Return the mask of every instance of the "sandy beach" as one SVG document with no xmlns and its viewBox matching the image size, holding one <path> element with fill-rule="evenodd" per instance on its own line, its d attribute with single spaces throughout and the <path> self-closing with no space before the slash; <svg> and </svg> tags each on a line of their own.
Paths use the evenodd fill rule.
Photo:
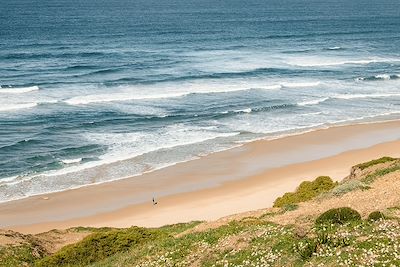
<svg viewBox="0 0 400 267">
<path fill-rule="evenodd" d="M 271 207 L 274 200 L 285 192 L 293 190 L 301 181 L 311 180 L 320 175 L 329 175 L 335 180 L 340 180 L 347 176 L 351 167 L 355 164 L 384 156 L 400 157 L 400 121 L 339 126 L 276 139 L 255 141 L 236 148 L 216 153 L 136 177 L 60 192 L 32 197 L 0 204 L 0 227 L 27 233 L 34 233 L 77 226 L 95 226 L 127 227 L 134 225 L 152 227 L 195 220 L 212 220 L 232 214 Z M 151 204 L 154 196 L 158 204 Z"/>
</svg>

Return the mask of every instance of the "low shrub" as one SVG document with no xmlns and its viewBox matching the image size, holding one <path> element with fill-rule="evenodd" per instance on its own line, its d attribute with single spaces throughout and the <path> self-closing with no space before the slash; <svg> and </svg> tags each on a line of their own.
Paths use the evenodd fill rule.
<svg viewBox="0 0 400 267">
<path fill-rule="evenodd" d="M 117 253 L 126 251 L 134 246 L 156 238 L 160 236 L 159 232 L 143 228 L 136 227 L 132 227 L 127 229 L 113 230 L 106 232 L 100 232 L 92 234 L 76 244 L 64 247 L 60 251 L 53 255 L 40 260 L 37 264 L 37 266 L 43 266 L 47 267 L 58 266 L 85 266 L 104 259 Z"/>
<path fill-rule="evenodd" d="M 367 168 L 375 165 L 392 161 L 396 160 L 395 159 L 390 157 L 384 157 L 377 159 L 373 160 L 363 163 L 357 165 L 354 167 L 357 167 L 362 170 L 366 169 Z"/>
<path fill-rule="evenodd" d="M 288 205 L 292 205 L 298 203 L 313 199 L 317 196 L 334 188 L 338 183 L 333 182 L 331 178 L 327 176 L 321 176 L 312 181 L 306 181 L 302 182 L 295 192 L 286 193 L 281 197 L 277 198 L 274 203 L 274 207 L 283 207 Z"/>
<path fill-rule="evenodd" d="M 378 211 L 373 211 L 375 212 L 371 212 L 368 216 L 368 220 L 371 221 L 377 221 L 381 219 L 385 219 L 385 215 L 382 212 Z"/>
<path fill-rule="evenodd" d="M 47 252 L 43 248 L 39 246 L 35 246 L 27 243 L 28 244 L 17 244 L 5 246 L 0 245 L 0 266 L 5 267 L 28 266 L 33 266 L 34 262 L 39 259 L 45 256 Z"/>
<path fill-rule="evenodd" d="M 398 162 L 397 164 L 393 164 L 393 165 L 387 168 L 381 169 L 378 170 L 373 173 L 368 175 L 364 178 L 362 180 L 364 183 L 369 184 L 373 183 L 378 178 L 393 172 L 398 171 L 400 170 L 400 165 Z"/>
<path fill-rule="evenodd" d="M 298 205 L 296 204 L 287 204 L 282 207 L 284 211 L 293 211 L 297 209 L 298 209 Z"/>
<path fill-rule="evenodd" d="M 295 245 L 295 250 L 303 261 L 305 261 L 312 257 L 314 253 L 316 253 L 318 245 L 318 244 L 315 240 L 306 238 L 307 239 L 302 240 L 296 244 Z"/>
<path fill-rule="evenodd" d="M 329 223 L 338 224 L 343 224 L 347 222 L 357 221 L 361 220 L 361 216 L 357 211 L 347 207 L 341 207 L 343 208 L 339 208 L 331 209 L 325 212 L 318 217 L 316 221 L 317 224 L 325 224 Z"/>
<path fill-rule="evenodd" d="M 359 180 L 350 180 L 340 184 L 334 188 L 328 193 L 326 194 L 337 197 L 353 191 L 356 190 L 366 190 L 370 189 L 370 187 Z"/>
</svg>

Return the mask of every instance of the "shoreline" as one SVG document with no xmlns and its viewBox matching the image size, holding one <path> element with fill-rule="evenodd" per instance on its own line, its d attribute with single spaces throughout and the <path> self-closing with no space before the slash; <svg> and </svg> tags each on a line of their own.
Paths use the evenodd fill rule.
<svg viewBox="0 0 400 267">
<path fill-rule="evenodd" d="M 25 199 L 43 196 L 56 193 L 61 193 L 67 191 L 80 189 L 81 188 L 94 186 L 99 185 L 106 183 L 111 183 L 126 179 L 130 179 L 148 174 L 154 172 L 192 161 L 198 160 L 211 155 L 225 152 L 245 146 L 251 143 L 260 142 L 271 141 L 305 134 L 317 131 L 331 129 L 329 128 L 345 127 L 359 125 L 379 124 L 384 123 L 393 123 L 400 120 L 400 119 L 392 119 L 373 121 L 365 121 L 357 119 L 353 121 L 345 121 L 348 122 L 355 122 L 352 124 L 342 123 L 326 124 L 322 124 L 315 128 L 311 127 L 307 127 L 296 129 L 297 130 L 301 130 L 306 129 L 303 131 L 293 131 L 295 132 L 288 131 L 280 135 L 265 136 L 241 142 L 239 142 L 235 145 L 224 149 L 211 152 L 203 155 L 199 155 L 196 157 L 187 159 L 180 161 L 174 163 L 137 174 L 132 175 L 109 180 L 95 182 L 81 185 L 74 187 L 59 190 L 55 190 L 48 192 L 36 193 L 18 198 L 5 200 L 6 201 L 0 201 L 0 205 L 11 202 L 20 201 Z M 12 177 L 4 178 L 1 180 L 12 182 L 17 176 Z M 117 163 L 122 161 L 126 161 L 127 159 L 115 161 L 105 164 L 111 166 Z M 87 170 L 85 168 L 81 170 Z M 71 172 L 72 175 L 75 172 Z"/>
<path fill-rule="evenodd" d="M 18 198 L 5 200 L 6 201 L 0 201 L 0 205 L 5 203 L 23 200 L 24 199 L 43 196 L 56 193 L 61 193 L 67 191 L 79 189 L 85 187 L 100 185 L 106 183 L 111 183 L 126 179 L 131 179 L 135 177 L 141 176 L 167 168 L 177 165 L 200 159 L 217 153 L 221 153 L 247 145 L 251 143 L 263 141 L 271 141 L 275 140 L 309 133 L 322 130 L 326 130 L 331 128 L 352 126 L 357 125 L 362 125 L 386 123 L 392 123 L 398 121 L 399 119 L 392 119 L 373 121 L 367 121 L 359 119 L 349 121 L 345 121 L 346 123 L 321 124 L 314 128 L 313 126 L 295 129 L 300 130 L 306 129 L 303 131 L 284 131 L 285 133 L 278 135 L 266 136 L 248 140 L 241 142 L 236 143 L 234 146 L 225 148 L 221 150 L 217 150 L 206 154 L 176 162 L 171 164 L 132 175 L 109 180 L 95 182 L 81 185 L 74 187 L 46 192 L 36 193 Z M 104 164 L 111 166 L 116 164 L 122 161 L 126 161 L 128 159 L 123 159 Z M 1 180 L 12 182 L 17 176 L 10 177 L 4 178 Z M 347 124 L 350 122 L 355 122 L 352 124 Z M 86 167 L 81 170 L 86 170 Z M 74 172 L 69 173 L 73 174 Z"/>
<path fill-rule="evenodd" d="M 153 227 L 167 224 L 197 220 L 211 220 L 237 213 L 270 207 L 274 199 L 288 191 L 292 191 L 302 180 L 311 180 L 320 175 L 329 175 L 335 180 L 340 180 L 349 174 L 350 167 L 361 162 L 384 156 L 400 157 L 400 126 L 400 121 L 383 122 L 336 126 L 270 140 L 257 140 L 232 149 L 214 153 L 196 160 L 179 163 L 156 171 L 133 177 L 44 195 L 39 195 L 12 201 L 0 203 L 0 228 L 10 229 L 28 233 L 36 233 L 58 228 L 66 228 L 76 226 L 102 226 L 127 227 L 134 225 Z M 156 207 L 151 204 L 151 200 L 154 195 L 159 203 Z"/>
</svg>

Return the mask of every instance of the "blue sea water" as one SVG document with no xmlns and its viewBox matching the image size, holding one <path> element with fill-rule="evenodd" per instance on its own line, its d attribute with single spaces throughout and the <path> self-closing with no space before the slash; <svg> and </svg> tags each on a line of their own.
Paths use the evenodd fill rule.
<svg viewBox="0 0 400 267">
<path fill-rule="evenodd" d="M 4 201 L 137 175 L 214 152 L 230 148 L 254 139 L 273 137 L 339 124 L 400 118 L 400 0 L 251 0 L 247 1 L 227 0 L 40 0 L 0 1 L 0 130 L 0 201 Z"/>
</svg>

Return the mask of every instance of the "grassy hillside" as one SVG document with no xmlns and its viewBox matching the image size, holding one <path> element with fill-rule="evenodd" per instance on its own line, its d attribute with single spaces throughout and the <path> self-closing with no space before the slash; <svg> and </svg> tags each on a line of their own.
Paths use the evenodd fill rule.
<svg viewBox="0 0 400 267">
<path fill-rule="evenodd" d="M 235 215 L 212 222 L 195 222 L 168 226 L 152 229 L 134 227 L 126 229 L 109 229 L 77 228 L 58 233 L 60 237 L 70 235 L 78 236 L 81 241 L 65 246 L 56 252 L 51 250 L 51 242 L 55 242 L 54 233 L 35 236 L 26 236 L 8 231 L 8 243 L 4 241 L 4 233 L 0 233 L 0 266 L 142 266 L 293 266 L 400 266 L 400 161 L 396 159 L 384 158 L 354 166 L 351 177 L 338 184 L 333 183 L 328 177 L 320 177 L 299 187 L 295 192 L 283 195 L 276 203 L 284 200 L 279 207 Z"/>
</svg>

